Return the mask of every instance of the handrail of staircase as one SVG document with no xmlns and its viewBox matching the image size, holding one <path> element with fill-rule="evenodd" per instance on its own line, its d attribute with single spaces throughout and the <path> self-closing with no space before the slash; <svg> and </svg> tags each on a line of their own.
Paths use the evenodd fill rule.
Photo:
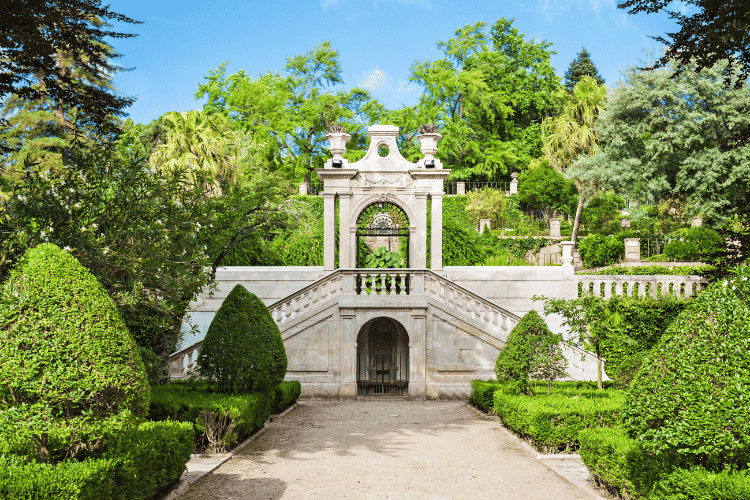
<svg viewBox="0 0 750 500">
<path fill-rule="evenodd" d="M 503 342 L 514 327 L 522 318 L 485 298 L 430 270 L 425 273 L 425 293 L 444 304 L 488 328 L 493 331 L 504 335 Z M 436 290 L 427 283 L 431 280 L 442 285 L 440 289 Z M 461 307 L 456 304 L 456 296 L 466 302 L 466 307 Z"/>
</svg>

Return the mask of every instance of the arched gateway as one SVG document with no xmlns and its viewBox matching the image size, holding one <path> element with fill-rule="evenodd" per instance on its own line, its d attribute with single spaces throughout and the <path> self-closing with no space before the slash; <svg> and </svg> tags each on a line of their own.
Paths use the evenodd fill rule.
<svg viewBox="0 0 750 500">
<path fill-rule="evenodd" d="M 357 396 L 384 395 L 403 396 L 408 395 L 409 369 L 409 337 L 403 325 L 394 319 L 383 317 L 379 317 L 369 321 L 361 328 L 357 338 Z"/>
</svg>

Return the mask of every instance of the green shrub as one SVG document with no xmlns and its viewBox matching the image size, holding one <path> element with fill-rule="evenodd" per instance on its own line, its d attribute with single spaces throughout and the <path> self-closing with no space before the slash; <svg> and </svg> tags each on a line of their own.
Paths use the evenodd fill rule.
<svg viewBox="0 0 750 500">
<path fill-rule="evenodd" d="M 0 455 L 0 498 L 19 500 L 94 500 L 124 498 L 117 496 L 115 481 L 120 465 L 119 460 L 103 459 L 87 459 L 81 462 L 63 461 L 56 465 L 44 464 L 36 462 L 27 463 L 20 457 Z"/>
<path fill-rule="evenodd" d="M 710 470 L 719 470 L 727 466 L 745 466 L 750 460 L 750 413 L 747 408 L 750 397 L 750 309 L 729 289 L 720 282 L 713 284 L 691 301 L 677 319 L 673 321 L 631 384 L 629 398 L 623 413 L 625 426 L 632 437 L 636 437 L 650 451 L 670 456 L 684 466 L 699 464 Z"/>
<path fill-rule="evenodd" d="M 42 244 L 28 251 L 3 286 L 0 304 L 0 423 L 0 449 L 36 457 L 43 462 L 90 456 L 98 450 L 100 434 L 147 413 L 149 396 L 147 378 L 137 345 L 129 333 L 114 303 L 93 275 L 67 252 L 51 244 Z"/>
<path fill-rule="evenodd" d="M 443 266 L 473 266 L 481 264 L 485 259 L 485 254 L 483 249 L 479 240 L 479 234 L 475 231 L 452 220 L 446 220 L 443 225 Z"/>
<path fill-rule="evenodd" d="M 627 238 L 635 238 L 640 236 L 639 232 L 632 230 L 625 230 L 610 236 L 606 236 L 602 234 L 590 234 L 579 243 L 578 247 L 578 251 L 584 262 L 584 266 L 588 268 L 607 266 L 616 263 L 624 257 L 624 240 Z"/>
<path fill-rule="evenodd" d="M 277 414 L 281 413 L 295 403 L 301 394 L 301 385 L 299 381 L 282 381 L 274 390 L 274 399 L 272 407 L 272 413 Z"/>
<path fill-rule="evenodd" d="M 551 332 L 544 321 L 535 310 L 531 310 L 521 319 L 511 332 L 496 361 L 495 372 L 498 380 L 509 380 L 515 383 L 517 391 L 522 394 L 532 394 L 528 379 L 533 378 L 548 380 L 550 383 L 558 377 L 563 375 L 567 364 L 559 345 L 562 340 L 562 336 Z"/>
<path fill-rule="evenodd" d="M 689 266 L 677 266 L 673 267 L 657 266 L 624 266 L 613 267 L 596 271 L 579 272 L 578 275 L 702 275 L 714 269 L 711 265 L 691 265 Z"/>
<path fill-rule="evenodd" d="M 660 479 L 670 474 L 674 469 L 674 465 L 664 456 L 645 452 L 635 440 L 629 438 L 622 427 L 615 426 L 610 428 L 593 428 L 582 430 L 579 434 L 580 447 L 578 452 L 582 460 L 589 469 L 595 481 L 620 497 L 626 499 L 653 499 L 653 491 L 658 486 Z"/>
<path fill-rule="evenodd" d="M 619 363 L 609 370 L 612 374 L 612 380 L 616 388 L 626 390 L 630 385 L 635 376 L 645 362 L 650 351 L 646 350 L 647 351 L 638 351 L 622 359 Z"/>
<path fill-rule="evenodd" d="M 259 392 L 271 390 L 279 384 L 286 373 L 287 359 L 279 329 L 264 304 L 253 294 L 249 292 L 241 285 L 236 285 L 222 303 L 210 325 L 197 358 L 198 369 L 201 375 L 217 383 L 217 387 L 220 392 Z"/>
<path fill-rule="evenodd" d="M 656 500 L 737 500 L 750 498 L 750 474 L 747 470 L 710 472 L 699 467 L 695 467 L 691 469 L 676 469 L 673 473 L 659 481 L 650 497 Z"/>
<path fill-rule="evenodd" d="M 667 258 L 677 261 L 696 261 L 699 257 L 699 250 L 697 245 L 694 242 L 675 240 L 668 243 L 664 246 L 664 253 Z"/>
<path fill-rule="evenodd" d="M 106 449 L 100 458 L 88 458 L 82 461 L 64 460 L 55 465 L 29 462 L 19 455 L 0 455 L 0 498 L 27 499 L 89 499 L 138 500 L 149 499 L 173 485 L 184 471 L 193 447 L 193 430 L 190 424 L 176 422 L 145 422 L 113 435 L 105 435 Z"/>
<path fill-rule="evenodd" d="M 210 451 L 221 452 L 232 447 L 238 442 L 248 437 L 254 432 L 261 428 L 270 415 L 274 396 L 271 392 L 233 395 L 209 392 L 207 384 L 181 384 L 171 383 L 167 385 L 154 387 L 152 393 L 149 418 L 160 421 L 167 419 L 191 423 L 193 427 L 194 447 L 196 452 Z"/>
<path fill-rule="evenodd" d="M 578 435 L 580 431 L 586 428 L 613 426 L 619 424 L 619 414 L 625 399 L 622 391 L 597 391 L 607 395 L 593 398 L 582 397 L 578 395 L 571 397 L 559 394 L 548 396 L 539 395 L 535 397 L 519 396 L 510 394 L 498 389 L 494 394 L 494 406 L 501 422 L 522 437 L 530 439 L 539 451 L 550 452 L 577 450 L 579 446 Z"/>
<path fill-rule="evenodd" d="M 470 402 L 484 411 L 489 412 L 494 412 L 494 395 L 495 391 L 500 390 L 503 384 L 500 382 L 492 380 L 485 381 L 481 380 L 471 380 L 472 388 L 472 392 Z"/>
<path fill-rule="evenodd" d="M 120 461 L 121 465 L 117 470 L 115 496 L 124 500 L 150 498 L 170 487 L 179 479 L 191 455 L 193 448 L 193 427 L 188 423 L 169 421 L 162 422 L 144 422 L 137 426 L 112 438 L 103 457 Z"/>
</svg>

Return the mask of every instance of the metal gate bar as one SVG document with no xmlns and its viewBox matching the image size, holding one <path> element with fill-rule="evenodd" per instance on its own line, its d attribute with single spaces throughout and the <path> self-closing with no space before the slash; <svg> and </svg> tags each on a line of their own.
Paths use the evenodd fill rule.
<svg viewBox="0 0 750 500">
<path fill-rule="evenodd" d="M 409 371 L 408 360 L 408 352 L 374 353 L 363 352 L 358 354 L 358 372 L 357 376 L 358 390 L 358 395 L 382 395 L 401 396 L 408 395 L 408 375 Z"/>
</svg>

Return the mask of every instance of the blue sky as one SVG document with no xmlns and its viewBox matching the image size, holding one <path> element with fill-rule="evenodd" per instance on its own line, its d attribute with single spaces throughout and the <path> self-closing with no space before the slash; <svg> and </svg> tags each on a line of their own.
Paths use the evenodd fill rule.
<svg viewBox="0 0 750 500">
<path fill-rule="evenodd" d="M 345 88 L 364 87 L 391 109 L 416 103 L 423 89 L 408 81 L 412 62 L 442 58 L 436 44 L 452 37 L 457 28 L 483 20 L 490 26 L 501 17 L 515 18 L 513 25 L 528 39 L 552 41 L 552 63 L 560 77 L 584 45 L 607 84 L 613 87 L 620 78 L 620 72 L 646 57 L 646 50 L 661 52 L 660 45 L 648 37 L 676 30 L 676 25 L 665 13 L 630 15 L 616 7 L 617 0 L 526 0 L 519 2 L 436 0 L 311 0 L 307 1 L 255 0 L 171 1 L 111 0 L 110 9 L 145 23 L 140 25 L 117 25 L 118 29 L 139 34 L 135 39 L 109 40 L 123 56 L 116 63 L 134 70 L 115 75 L 115 84 L 121 94 L 138 98 L 127 111 L 135 122 L 148 122 L 167 112 L 200 109 L 203 104 L 194 98 L 198 87 L 210 70 L 227 61 L 229 74 L 244 69 L 252 78 L 269 71 L 283 73 L 287 57 L 305 53 L 327 39 L 339 53 Z M 684 4 L 675 3 L 676 9 L 685 9 Z"/>
</svg>

